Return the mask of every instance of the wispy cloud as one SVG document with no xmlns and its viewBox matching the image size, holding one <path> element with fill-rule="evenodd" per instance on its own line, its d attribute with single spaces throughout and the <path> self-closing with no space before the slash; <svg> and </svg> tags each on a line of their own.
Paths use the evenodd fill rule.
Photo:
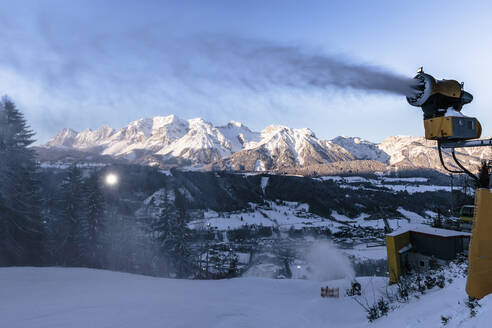
<svg viewBox="0 0 492 328">
<path fill-rule="evenodd" d="M 39 120 L 46 120 L 46 126 L 58 125 L 52 122 L 63 120 L 63 115 L 74 115 L 73 111 L 95 108 L 94 114 L 102 108 L 139 108 L 143 104 L 149 105 L 150 99 L 179 107 L 181 103 L 190 103 L 190 98 L 207 99 L 212 103 L 220 93 L 255 95 L 260 98 L 280 89 L 327 92 L 346 90 L 406 95 L 412 92 L 411 79 L 394 73 L 380 66 L 365 63 L 299 45 L 286 45 L 266 40 L 260 40 L 229 35 L 203 34 L 186 37 L 177 37 L 167 31 L 165 26 L 148 24 L 139 27 L 131 25 L 110 29 L 94 28 L 89 22 L 69 24 L 66 20 L 62 24 L 48 15 L 39 14 L 28 24 L 22 24 L 11 19 L 0 19 L 0 36 L 2 43 L 0 51 L 0 77 L 4 79 L 15 77 L 20 85 L 23 81 L 36 86 L 40 108 L 52 108 L 37 116 Z M 63 114 L 53 115 L 55 106 L 63 107 Z M 10 93 L 8 88 L 2 92 Z"/>
</svg>

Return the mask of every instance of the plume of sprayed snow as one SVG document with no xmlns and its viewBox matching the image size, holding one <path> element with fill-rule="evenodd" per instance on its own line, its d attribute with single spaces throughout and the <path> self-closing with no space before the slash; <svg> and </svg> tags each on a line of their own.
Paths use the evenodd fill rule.
<svg viewBox="0 0 492 328">
<path fill-rule="evenodd" d="M 4 64 L 21 75 L 31 79 L 40 80 L 51 87 L 71 87 L 72 91 L 79 93 L 95 84 L 96 91 L 102 87 L 107 91 L 120 90 L 119 94 L 138 93 L 136 88 L 145 90 L 154 86 L 169 86 L 173 81 L 195 92 L 208 92 L 215 85 L 230 87 L 244 87 L 258 92 L 281 87 L 300 89 L 355 89 L 370 92 L 382 92 L 403 95 L 414 95 L 414 80 L 379 66 L 350 60 L 345 56 L 330 55 L 318 50 L 300 46 L 280 44 L 272 41 L 244 38 L 238 36 L 205 34 L 188 37 L 175 38 L 162 35 L 158 26 L 131 26 L 126 30 L 101 31 L 79 26 L 65 31 L 53 23 L 49 16 L 40 15 L 34 30 L 0 21 L 0 26 L 7 41 L 0 51 L 0 65 Z M 95 90 L 85 90 L 90 94 Z"/>
<path fill-rule="evenodd" d="M 337 88 L 344 89 L 348 88 L 371 92 L 383 92 L 411 96 L 415 94 L 415 80 L 392 72 L 380 66 L 353 61 L 341 56 L 330 55 L 298 46 L 288 46 L 266 41 L 233 37 L 215 37 L 207 36 L 194 40 L 194 45 L 200 49 L 200 54 L 212 58 L 228 68 L 224 77 L 243 84 L 248 87 L 259 89 L 268 85 L 296 88 L 309 88 L 324 89 Z"/>
<path fill-rule="evenodd" d="M 33 124 L 39 132 L 51 135 L 52 131 L 66 125 L 67 108 L 81 108 L 80 112 L 91 111 L 96 117 L 125 123 L 124 115 L 118 115 L 122 108 L 129 117 L 139 116 L 142 108 L 163 104 L 172 111 L 193 107 L 198 104 L 217 117 L 235 114 L 235 108 L 242 108 L 250 113 L 256 109 L 242 105 L 244 98 L 254 103 L 262 97 L 271 102 L 293 91 L 312 92 L 320 94 L 341 90 L 414 96 L 413 79 L 395 73 L 382 67 L 303 46 L 227 35 L 204 34 L 191 37 L 174 37 L 166 32 L 168 28 L 155 24 L 141 26 L 133 24 L 110 24 L 113 18 L 108 17 L 110 29 L 102 29 L 82 18 L 74 20 L 61 16 L 54 20 L 49 10 L 38 13 L 32 23 L 27 24 L 0 13 L 0 38 L 4 41 L 0 50 L 0 71 L 7 76 L 0 81 L 0 89 L 14 97 L 25 107 L 32 107 Z M 78 128 L 93 124 L 93 115 L 76 115 Z M 267 109 L 285 114 L 285 108 L 270 105 Z M 224 95 L 229 95 L 235 103 L 230 107 L 231 100 Z"/>
<path fill-rule="evenodd" d="M 312 280 L 323 281 L 341 279 L 352 280 L 355 276 L 355 272 L 350 261 L 338 248 L 328 241 L 323 241 L 319 242 L 316 242 L 307 250 L 306 259 L 309 270 L 308 278 Z"/>
</svg>

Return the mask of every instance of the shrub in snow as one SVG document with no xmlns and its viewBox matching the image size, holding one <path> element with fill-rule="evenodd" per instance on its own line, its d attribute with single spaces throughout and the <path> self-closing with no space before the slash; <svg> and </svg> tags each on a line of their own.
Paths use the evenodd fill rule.
<svg viewBox="0 0 492 328">
<path fill-rule="evenodd" d="M 429 275 L 427 275 L 424 282 L 427 289 L 432 289 L 436 284 L 436 280 L 433 276 Z"/>
<path fill-rule="evenodd" d="M 399 298 L 405 302 L 409 300 L 409 295 L 411 288 L 411 282 L 409 278 L 410 277 L 401 277 L 397 284 L 398 294 Z"/>
<path fill-rule="evenodd" d="M 418 274 L 416 281 L 417 286 L 417 290 L 422 294 L 426 293 L 425 292 L 425 288 L 426 290 L 425 284 L 421 281 L 423 280 L 421 276 L 419 275 Z"/>
<path fill-rule="evenodd" d="M 385 299 L 381 297 L 378 301 L 377 305 L 380 316 L 386 316 L 389 310 L 389 302 L 385 300 Z"/>
<path fill-rule="evenodd" d="M 437 260 L 433 255 L 429 261 L 429 265 L 431 270 L 435 270 L 439 269 L 440 265 L 439 264 L 437 261 Z"/>
<path fill-rule="evenodd" d="M 373 305 L 363 306 L 367 314 L 367 319 L 368 319 L 370 323 L 381 317 L 386 315 L 389 311 L 389 302 L 382 297 L 376 302 Z"/>
<path fill-rule="evenodd" d="M 445 276 L 442 274 L 441 274 L 437 276 L 436 281 L 436 285 L 440 288 L 444 288 L 445 286 Z M 450 279 L 451 281 L 453 280 L 451 279 Z"/>
<path fill-rule="evenodd" d="M 477 307 L 481 307 L 481 305 L 479 304 L 477 299 L 472 297 L 470 297 L 466 300 L 465 301 L 465 305 L 469 308 L 470 312 L 470 317 L 474 317 L 476 314 L 477 313 L 476 310 Z"/>
<path fill-rule="evenodd" d="M 451 319 L 451 316 L 441 316 L 441 321 L 443 326 L 444 326 L 448 324 L 450 319 Z"/>
<path fill-rule="evenodd" d="M 366 309 L 367 315 L 367 319 L 368 317 L 369 322 L 372 322 L 380 317 L 377 304 L 374 304 Z"/>
</svg>

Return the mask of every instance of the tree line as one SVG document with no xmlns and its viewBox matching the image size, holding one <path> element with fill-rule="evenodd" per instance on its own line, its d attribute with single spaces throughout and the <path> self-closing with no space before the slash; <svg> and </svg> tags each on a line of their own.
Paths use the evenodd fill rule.
<svg viewBox="0 0 492 328">
<path fill-rule="evenodd" d="M 178 189 L 174 187 L 174 200 L 167 199 L 160 207 L 160 216 L 151 219 L 145 215 L 135 216 L 135 209 L 122 200 L 118 190 L 104 184 L 105 170 L 83 171 L 75 164 L 57 174 L 51 172 L 48 179 L 39 169 L 34 150 L 30 147 L 34 142 L 34 133 L 29 127 L 21 112 L 9 98 L 5 97 L 0 101 L 0 266 L 76 266 L 107 269 L 164 276 L 174 272 L 179 277 L 185 277 L 195 270 L 190 247 L 190 231 L 187 226 L 188 216 L 187 200 Z"/>
</svg>

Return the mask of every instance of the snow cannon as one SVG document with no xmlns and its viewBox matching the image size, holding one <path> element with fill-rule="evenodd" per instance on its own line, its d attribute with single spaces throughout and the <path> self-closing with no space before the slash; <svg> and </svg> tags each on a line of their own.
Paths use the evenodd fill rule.
<svg viewBox="0 0 492 328">
<path fill-rule="evenodd" d="M 413 88 L 415 92 L 413 96 L 407 96 L 407 100 L 410 105 L 422 108 L 424 116 L 425 137 L 430 140 L 447 141 L 452 141 L 465 140 L 479 138 L 481 134 L 481 126 L 479 122 L 476 118 L 464 116 L 461 112 L 463 105 L 470 103 L 474 99 L 471 94 L 463 90 L 464 84 L 454 80 L 437 80 L 429 74 L 424 73 L 422 66 L 414 78 L 416 82 Z"/>
<path fill-rule="evenodd" d="M 452 107 L 454 111 L 460 112 L 463 105 L 470 103 L 473 99 L 473 96 L 469 93 L 463 90 L 464 84 L 454 80 L 437 80 L 431 75 L 424 73 L 423 68 L 421 67 L 414 78 L 417 81 L 413 87 L 415 90 L 415 95 L 406 99 L 411 106 L 421 107 L 424 113 L 424 119 L 443 116 L 446 112 L 448 108 Z"/>
</svg>

